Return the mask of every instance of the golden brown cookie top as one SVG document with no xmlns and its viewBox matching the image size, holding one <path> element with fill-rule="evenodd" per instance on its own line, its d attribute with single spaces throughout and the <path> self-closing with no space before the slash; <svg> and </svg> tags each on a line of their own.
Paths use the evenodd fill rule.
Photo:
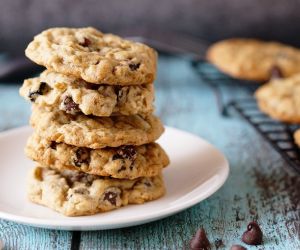
<svg viewBox="0 0 300 250">
<path fill-rule="evenodd" d="M 123 39 L 115 35 L 109 34 L 105 34 L 91 27 L 85 28 L 53 28 L 46 30 L 34 37 L 34 39 L 28 46 L 25 52 L 26 56 L 36 63 L 44 66 L 47 68 L 60 73 L 72 75 L 78 78 L 81 78 L 88 82 L 97 84 L 126 85 L 132 85 L 150 83 L 154 81 L 156 73 L 157 54 L 153 49 L 143 44 Z"/>
<path fill-rule="evenodd" d="M 258 89 L 255 94 L 260 109 L 272 117 L 278 120 L 291 123 L 299 123 L 300 121 L 300 73 L 291 77 L 283 79 L 275 79 L 266 84 L 265 84 Z"/>
<path fill-rule="evenodd" d="M 275 67 L 279 69 L 284 77 L 290 76 L 296 73 L 300 72 L 300 50 L 291 46 L 276 42 L 267 42 L 254 39 L 232 38 L 234 39 L 223 40 L 212 45 L 207 52 L 207 59 L 219 69 L 233 77 L 242 79 L 258 81 L 266 81 L 270 79 L 272 69 Z"/>
</svg>

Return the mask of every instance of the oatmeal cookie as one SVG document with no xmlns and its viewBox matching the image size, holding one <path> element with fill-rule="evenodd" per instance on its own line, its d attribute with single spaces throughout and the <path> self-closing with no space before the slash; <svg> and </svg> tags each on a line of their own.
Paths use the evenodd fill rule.
<svg viewBox="0 0 300 250">
<path fill-rule="evenodd" d="M 132 85 L 150 83 L 154 81 L 156 73 L 157 53 L 151 48 L 143 44 L 123 39 L 118 36 L 110 34 L 104 34 L 96 29 L 91 27 L 85 28 L 53 28 L 46 30 L 34 37 L 34 39 L 28 46 L 25 51 L 26 56 L 37 64 L 42 65 L 53 71 L 81 78 L 88 82 L 97 84 L 126 85 Z"/>
<path fill-rule="evenodd" d="M 38 77 L 25 80 L 20 90 L 20 95 L 40 107 L 50 110 L 55 109 L 59 109 L 72 114 L 82 113 L 86 115 L 102 116 L 121 115 L 146 114 L 153 112 L 154 90 L 153 84 L 136 85 L 134 86 L 99 85 L 88 83 L 81 79 L 76 78 L 72 76 L 53 72 L 46 70 Z"/>
<path fill-rule="evenodd" d="M 113 148 L 110 147 L 101 149 L 91 149 L 82 147 L 78 147 L 46 140 L 36 133 L 34 133 L 29 139 L 25 148 L 26 155 L 33 160 L 44 166 L 59 170 L 76 170 L 95 175 L 104 176 L 109 176 L 114 178 L 133 179 L 140 177 L 149 177 L 158 175 L 161 170 L 169 164 L 169 159 L 164 150 L 156 143 L 151 143 L 138 146 L 134 146 L 130 145 Z"/>
<path fill-rule="evenodd" d="M 291 46 L 276 42 L 268 42 L 252 39 L 233 38 L 233 39 L 223 40 L 212 45 L 207 52 L 207 59 L 218 68 L 225 73 L 226 73 L 233 77 L 237 78 L 264 82 L 269 80 L 274 67 L 278 69 L 284 77 L 288 77 L 297 73 L 300 73 L 300 50 Z"/>
<path fill-rule="evenodd" d="M 75 216 L 90 215 L 115 209 L 130 204 L 141 204 L 145 202 L 157 199 L 165 194 L 165 188 L 161 174 L 153 177 L 146 177 L 129 180 L 124 179 L 120 180 L 107 177 L 101 177 L 93 175 L 89 175 L 81 172 L 67 170 L 61 171 L 57 171 L 39 166 L 37 166 L 30 172 L 28 184 L 28 197 L 30 201 L 50 208 L 58 212 L 67 216 Z"/>
</svg>

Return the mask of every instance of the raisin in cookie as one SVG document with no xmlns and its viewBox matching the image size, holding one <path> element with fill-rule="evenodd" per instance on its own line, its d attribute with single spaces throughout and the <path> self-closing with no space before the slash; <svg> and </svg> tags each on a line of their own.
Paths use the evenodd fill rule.
<svg viewBox="0 0 300 250">
<path fill-rule="evenodd" d="M 61 111 L 49 111 L 39 108 L 34 105 L 32 110 L 32 114 L 30 119 L 30 123 L 42 137 L 52 141 L 61 142 L 80 147 L 98 148 L 111 147 L 116 147 L 124 145 L 141 145 L 155 141 L 164 131 L 163 125 L 157 117 L 151 114 L 144 116 L 137 115 L 127 116 L 97 117 L 93 117 L 82 115 L 71 115 Z"/>
<path fill-rule="evenodd" d="M 165 194 L 165 188 L 161 174 L 153 177 L 146 177 L 129 180 L 124 179 L 120 180 L 107 177 L 101 177 L 87 174 L 77 171 L 63 170 L 65 171 L 57 171 L 38 166 L 30 172 L 28 184 L 28 197 L 30 201 L 50 208 L 67 216 L 75 216 L 90 215 L 115 209 L 130 204 L 141 204 L 145 202 L 157 199 Z"/>
<path fill-rule="evenodd" d="M 298 74 L 289 78 L 281 79 L 277 79 L 273 80 L 266 84 L 262 86 L 257 90 L 255 94 L 258 104 L 259 108 L 265 113 L 274 118 L 281 121 L 292 123 L 299 123 L 300 121 L 300 74 Z"/>
<path fill-rule="evenodd" d="M 47 166 L 53 169 L 62 170 L 68 169 L 71 170 L 78 170 L 90 174 L 104 176 L 110 176 L 114 178 L 134 179 L 142 176 L 147 177 L 158 175 L 161 170 L 169 164 L 169 160 L 164 150 L 156 143 L 151 143 L 138 146 L 134 146 L 128 145 L 115 148 L 92 149 L 81 147 L 77 147 L 65 144 L 66 143 L 57 143 L 53 141 L 49 141 L 34 133 L 29 139 L 25 148 L 26 155 L 31 159 L 36 161 L 42 165 Z"/>
<path fill-rule="evenodd" d="M 46 30 L 34 37 L 34 39 L 28 46 L 25 52 L 26 56 L 36 63 L 44 66 L 56 72 L 75 76 L 75 77 L 84 79 L 85 81 L 97 84 L 128 85 L 151 83 L 154 81 L 156 72 L 157 54 L 153 49 L 143 44 L 123 39 L 115 35 L 109 34 L 104 34 L 94 28 L 89 27 L 85 28 L 53 28 Z"/>
<path fill-rule="evenodd" d="M 208 49 L 207 56 L 208 60 L 222 71 L 234 77 L 243 79 L 259 81 L 266 81 L 270 79 L 272 69 L 275 67 L 280 70 L 283 76 L 287 77 L 299 72 L 300 72 L 300 50 L 290 46 L 276 42 L 268 42 L 252 39 L 245 39 L 238 38 L 234 39 L 230 39 L 221 41 L 214 44 Z"/>
<path fill-rule="evenodd" d="M 123 115 L 144 114 L 153 112 L 154 90 L 153 84 L 149 84 L 132 86 L 123 86 L 101 85 L 91 84 L 71 76 L 53 72 L 46 70 L 38 77 L 25 80 L 20 90 L 20 95 L 39 106 L 50 110 L 55 109 L 59 109 L 72 114 L 82 113 L 86 115 L 104 116 L 119 115 Z"/>
</svg>

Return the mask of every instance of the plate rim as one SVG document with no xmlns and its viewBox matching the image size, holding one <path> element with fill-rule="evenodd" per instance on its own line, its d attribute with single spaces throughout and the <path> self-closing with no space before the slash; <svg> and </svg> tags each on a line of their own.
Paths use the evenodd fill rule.
<svg viewBox="0 0 300 250">
<path fill-rule="evenodd" d="M 124 219 L 103 224 L 98 221 L 96 223 L 91 221 L 80 221 L 80 225 L 76 218 L 72 216 L 73 220 L 56 220 L 36 218 L 20 215 L 11 214 L 0 210 L 0 218 L 6 220 L 26 225 L 42 228 L 61 230 L 77 230 L 84 231 L 103 230 L 127 227 L 137 225 L 144 224 L 164 218 L 165 218 L 180 212 L 193 206 L 208 198 L 220 189 L 224 184 L 228 178 L 230 170 L 229 162 L 225 155 L 219 149 L 209 142 L 196 134 L 170 126 L 165 126 L 165 130 L 172 130 L 176 132 L 179 132 L 188 136 L 196 137 L 219 154 L 224 162 L 224 166 L 221 177 L 218 183 L 201 197 L 197 196 L 184 202 L 174 206 L 161 209 L 152 213 L 144 214 L 137 216 L 133 219 L 129 220 L 125 218 Z M 22 132 L 22 131 L 32 129 L 28 125 L 1 131 L 0 134 L 0 139 L 9 135 Z"/>
</svg>

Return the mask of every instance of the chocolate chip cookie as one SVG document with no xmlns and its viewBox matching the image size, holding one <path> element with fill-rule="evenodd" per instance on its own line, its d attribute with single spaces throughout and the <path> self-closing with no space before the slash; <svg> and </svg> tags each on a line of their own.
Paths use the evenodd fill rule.
<svg viewBox="0 0 300 250">
<path fill-rule="evenodd" d="M 49 141 L 34 133 L 29 139 L 25 148 L 26 155 L 33 160 L 44 166 L 59 170 L 76 170 L 95 175 L 106 176 L 110 176 L 114 178 L 134 179 L 140 177 L 149 177 L 158 175 L 161 170 L 169 164 L 169 159 L 164 150 L 156 143 L 151 143 L 138 146 L 134 146 L 130 145 L 113 148 L 93 149 L 72 146 L 64 143 L 57 143 L 53 141 Z"/>
<path fill-rule="evenodd" d="M 34 37 L 34 39 L 28 46 L 25 52 L 26 56 L 36 63 L 54 71 L 83 79 L 88 82 L 98 84 L 125 85 L 132 85 L 150 83 L 154 81 L 156 73 L 157 55 L 153 49 L 143 44 L 123 39 L 115 35 L 109 34 L 105 34 L 91 27 L 85 28 L 53 28 L 46 30 Z"/>
<path fill-rule="evenodd" d="M 141 204 L 145 202 L 157 199 L 165 194 L 165 189 L 161 174 L 154 177 L 144 177 L 131 180 L 122 180 L 86 174 L 81 172 L 68 170 L 60 171 L 51 170 L 51 169 L 38 166 L 30 172 L 28 184 L 28 198 L 33 202 L 50 208 L 67 216 L 75 216 L 90 215 L 115 209 L 130 204 Z"/>
<path fill-rule="evenodd" d="M 218 68 L 225 73 L 237 78 L 258 81 L 269 81 L 273 68 L 275 67 L 280 70 L 281 74 L 285 77 L 293 75 L 300 72 L 300 50 L 296 48 L 277 42 L 268 42 L 252 39 L 235 38 L 221 41 L 214 44 L 207 50 L 207 59 Z"/>
<path fill-rule="evenodd" d="M 300 121 L 300 73 L 289 78 L 281 79 L 275 79 L 266 84 L 262 86 L 257 90 L 255 94 L 259 107 L 263 112 L 267 114 L 273 118 L 284 122 L 293 123 L 299 123 Z"/>
<path fill-rule="evenodd" d="M 38 77 L 25 80 L 20 90 L 20 95 L 40 107 L 49 109 L 47 110 L 59 109 L 71 114 L 82 113 L 86 115 L 102 116 L 121 115 L 145 114 L 153 112 L 154 90 L 153 84 L 136 85 L 134 86 L 99 85 L 88 83 L 81 79 L 66 75 L 46 70 Z"/>
<path fill-rule="evenodd" d="M 151 114 L 144 116 L 139 115 L 125 116 L 97 117 L 93 117 L 77 114 L 79 115 L 71 115 L 61 111 L 49 111 L 33 106 L 30 123 L 40 136 L 52 141 L 60 143 L 61 142 L 80 147 L 98 148 L 111 147 L 118 147 L 124 145 L 141 145 L 155 141 L 164 131 L 163 125 L 157 117 Z"/>
</svg>

